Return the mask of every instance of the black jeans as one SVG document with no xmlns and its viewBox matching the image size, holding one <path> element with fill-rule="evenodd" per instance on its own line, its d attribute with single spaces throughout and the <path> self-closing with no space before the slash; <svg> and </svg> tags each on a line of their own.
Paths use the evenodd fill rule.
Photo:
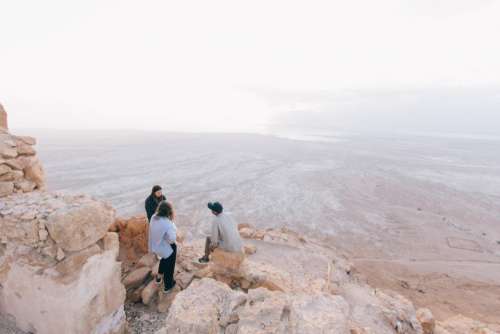
<svg viewBox="0 0 500 334">
<path fill-rule="evenodd" d="M 164 288 L 167 290 L 173 287 L 175 267 L 176 262 L 177 248 L 176 244 L 171 244 L 172 250 L 173 248 L 173 253 L 167 258 L 162 258 L 160 261 L 158 274 L 163 274 Z"/>
</svg>

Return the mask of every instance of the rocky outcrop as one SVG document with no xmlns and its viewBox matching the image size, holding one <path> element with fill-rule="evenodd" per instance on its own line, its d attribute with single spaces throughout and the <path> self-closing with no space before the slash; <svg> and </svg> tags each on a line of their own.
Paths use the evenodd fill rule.
<svg viewBox="0 0 500 334">
<path fill-rule="evenodd" d="M 350 263 L 331 248 L 319 245 L 316 241 L 306 240 L 295 233 L 286 229 L 258 231 L 244 225 L 250 236 L 257 235 L 257 239 L 247 238 L 247 245 L 252 245 L 257 251 L 244 257 L 233 258 L 233 254 L 217 252 L 211 256 L 211 262 L 205 265 L 192 261 L 202 254 L 203 240 L 197 240 L 183 243 L 179 248 L 177 281 L 184 274 L 190 274 L 191 284 L 169 297 L 168 314 L 165 327 L 157 334 L 172 333 L 330 333 L 379 333 L 422 334 L 423 330 L 417 319 L 415 310 L 409 301 L 390 291 L 378 291 L 365 284 L 354 274 Z"/>
<path fill-rule="evenodd" d="M 47 333 L 73 333 L 92 334 L 124 333 L 126 322 L 124 310 L 125 290 L 121 282 L 121 266 L 117 259 L 119 249 L 118 234 L 106 232 L 114 217 L 114 209 L 87 196 L 68 196 L 39 192 L 34 192 L 29 194 L 14 195 L 3 198 L 0 207 L 0 312 L 14 319 L 18 327 L 26 332 Z"/>
<path fill-rule="evenodd" d="M 4 109 L 1 103 L 0 105 L 0 131 L 3 130 L 8 130 L 7 114 Z"/>
<path fill-rule="evenodd" d="M 141 216 L 138 216 L 127 219 L 118 219 L 110 226 L 109 231 L 118 233 L 120 240 L 120 260 L 125 264 L 125 270 L 127 270 L 135 265 L 142 257 L 148 253 L 148 223 L 146 217 Z"/>
<path fill-rule="evenodd" d="M 42 166 L 36 155 L 36 150 L 32 147 L 36 144 L 36 140 L 32 137 L 11 135 L 8 131 L 7 122 L 7 115 L 0 104 L 0 197 L 4 197 L 14 193 L 25 193 L 30 192 L 36 189 L 43 189 L 45 185 L 44 171 Z"/>
</svg>

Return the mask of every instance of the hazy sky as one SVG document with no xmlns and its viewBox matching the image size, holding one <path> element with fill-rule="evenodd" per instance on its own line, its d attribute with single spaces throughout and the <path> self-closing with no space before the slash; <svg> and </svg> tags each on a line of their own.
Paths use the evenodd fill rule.
<svg viewBox="0 0 500 334">
<path fill-rule="evenodd" d="M 416 90 L 434 95 L 442 90 L 473 91 L 469 110 L 483 110 L 483 88 L 487 91 L 490 110 L 492 90 L 500 86 L 500 1 L 489 0 L 273 1 L 149 1 L 103 0 L 71 1 L 64 0 L 26 1 L 0 1 L 0 99 L 9 113 L 11 125 L 18 128 L 129 128 L 174 130 L 233 131 L 251 130 L 282 118 L 284 112 L 298 109 L 304 113 L 325 112 L 323 101 L 355 91 L 360 96 Z M 387 99 L 371 98 L 374 112 L 383 110 Z M 294 96 L 313 96 L 320 94 L 324 99 L 299 101 Z M 439 98 L 435 98 L 434 113 L 440 113 Z M 462 118 L 473 115 L 462 110 Z M 413 117 L 421 111 L 414 107 Z"/>
</svg>

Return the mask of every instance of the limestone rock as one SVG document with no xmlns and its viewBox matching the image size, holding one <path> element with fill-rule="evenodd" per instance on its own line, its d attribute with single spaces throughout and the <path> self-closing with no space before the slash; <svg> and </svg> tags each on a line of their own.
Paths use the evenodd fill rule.
<svg viewBox="0 0 500 334">
<path fill-rule="evenodd" d="M 1 165 L 0 163 L 0 175 L 3 175 L 13 170 L 8 166 L 7 165 L 2 163 Z"/>
<path fill-rule="evenodd" d="M 5 164 L 14 170 L 23 170 L 23 167 L 21 163 L 16 159 L 12 158 L 12 159 L 5 160 Z"/>
<path fill-rule="evenodd" d="M 20 143 L 33 146 L 34 145 L 37 143 L 35 138 L 28 136 L 15 136 L 15 140 L 18 142 L 18 146 Z"/>
<path fill-rule="evenodd" d="M 22 171 L 18 170 L 11 170 L 11 171 L 4 174 L 0 176 L 0 182 L 7 181 L 19 181 L 23 180 L 24 174 Z"/>
<path fill-rule="evenodd" d="M 31 165 L 25 168 L 24 172 L 26 179 L 32 181 L 36 184 L 39 189 L 43 189 L 45 185 L 45 177 L 44 170 L 40 162 L 36 161 Z"/>
<path fill-rule="evenodd" d="M 151 253 L 149 253 L 141 257 L 137 263 L 136 268 L 145 267 L 151 268 L 157 264 L 158 260 L 155 254 Z"/>
<path fill-rule="evenodd" d="M 57 249 L 56 257 L 57 261 L 61 261 L 65 259 L 65 255 L 64 251 L 60 248 Z"/>
<path fill-rule="evenodd" d="M 175 300 L 177 296 L 180 291 L 180 288 L 177 284 L 172 290 L 167 293 L 162 292 L 162 289 L 159 289 L 158 296 L 158 303 L 157 308 L 158 312 L 163 313 L 168 313 L 172 304 Z"/>
<path fill-rule="evenodd" d="M 13 182 L 9 182 L 1 181 L 0 184 L 0 197 L 8 196 L 9 195 L 13 193 L 14 189 L 14 184 Z"/>
<path fill-rule="evenodd" d="M 424 334 L 432 334 L 434 333 L 435 325 L 435 320 L 431 311 L 430 310 L 425 308 L 422 308 L 417 310 L 416 314 L 417 318 L 421 325 L 423 330 Z"/>
<path fill-rule="evenodd" d="M 24 144 L 19 144 L 21 145 L 17 145 L 17 151 L 18 155 L 35 155 L 36 153 L 35 149 L 32 146 Z"/>
<path fill-rule="evenodd" d="M 239 230 L 239 231 L 242 238 L 244 238 L 248 239 L 252 238 L 255 232 L 254 230 L 248 227 L 245 227 Z"/>
<path fill-rule="evenodd" d="M 39 238 L 42 242 L 43 241 L 47 240 L 48 234 L 47 230 L 45 229 L 40 229 L 39 232 Z"/>
<path fill-rule="evenodd" d="M 255 245 L 247 244 L 244 246 L 244 250 L 245 254 L 250 255 L 255 254 L 257 251 L 257 247 Z"/>
<path fill-rule="evenodd" d="M 225 285 L 211 279 L 206 278 L 192 283 L 189 288 L 179 293 L 171 306 L 164 330 L 167 333 L 219 333 L 223 332 L 264 334 L 279 333 L 307 334 L 326 333 L 348 333 L 348 326 L 349 306 L 342 297 L 323 294 L 317 295 L 290 295 L 261 288 L 249 291 L 248 295 L 230 289 Z"/>
<path fill-rule="evenodd" d="M 234 294 L 238 294 L 222 283 L 209 279 L 201 279 L 203 280 L 193 282 L 189 288 L 177 294 L 174 302 L 170 308 L 165 327 L 166 333 L 219 334 L 219 314 L 222 314 L 224 309 Z"/>
<path fill-rule="evenodd" d="M 148 228 L 149 226 L 146 217 L 142 216 L 137 216 L 126 220 L 124 219 L 118 219 L 110 226 L 110 230 L 118 232 L 120 241 L 120 260 L 126 263 L 130 263 L 135 264 L 143 256 L 148 253 Z"/>
<path fill-rule="evenodd" d="M 62 208 L 49 215 L 47 219 L 46 226 L 52 239 L 62 248 L 67 251 L 78 251 L 85 248 L 103 238 L 107 232 L 108 228 L 114 221 L 114 210 L 104 203 L 90 200 L 80 202 L 78 206 L 69 208 Z"/>
<path fill-rule="evenodd" d="M 119 254 L 119 238 L 117 233 L 109 232 L 104 236 L 103 240 L 104 248 L 105 251 L 111 251 L 114 256 L 115 259 L 117 259 Z"/>
<path fill-rule="evenodd" d="M 146 305 L 150 305 L 154 297 L 158 292 L 159 288 L 155 281 L 153 280 L 148 283 L 148 285 L 142 290 L 141 295 L 141 297 L 142 303 Z"/>
<path fill-rule="evenodd" d="M 133 271 L 127 275 L 123 281 L 124 286 L 128 289 L 138 287 L 143 284 L 151 272 L 151 269 L 148 267 L 142 267 Z"/>
<path fill-rule="evenodd" d="M 194 278 L 194 275 L 191 273 L 186 272 L 182 272 L 175 277 L 177 283 L 180 287 L 180 288 L 184 290 L 185 289 L 190 285 Z"/>
<path fill-rule="evenodd" d="M 16 322 L 17 327 L 24 331 L 41 334 L 64 333 L 82 334 L 95 333 L 106 334 L 123 333 L 126 322 L 123 305 L 125 297 L 125 291 L 120 281 L 121 272 L 119 264 L 111 251 L 104 251 L 96 244 L 82 251 L 65 254 L 65 259 L 58 263 L 53 259 L 55 243 L 48 237 L 41 255 L 36 249 L 16 242 L 23 239 L 8 238 L 7 245 L 0 253 L 0 302 L 3 311 Z M 24 200 L 28 198 L 44 201 L 45 195 L 32 193 L 31 195 L 9 196 L 7 203 L 18 201 L 18 197 Z M 15 209 L 6 215 L 9 220 Z M 2 307 L 8 305 L 7 309 Z"/>
<path fill-rule="evenodd" d="M 19 181 L 15 182 L 15 188 L 20 190 L 25 193 L 27 192 L 31 192 L 36 188 L 36 184 L 34 182 L 27 180 L 21 180 L 23 181 Z"/>
<path fill-rule="evenodd" d="M 1 104 L 0 105 L 0 129 L 8 129 L 7 113 L 6 112 Z"/>
<path fill-rule="evenodd" d="M 16 158 L 18 154 L 16 149 L 8 146 L 9 145 L 2 145 L 2 143 L 0 143 L 0 157 L 2 157 L 5 159 L 12 159 Z"/>
<path fill-rule="evenodd" d="M 212 270 L 215 274 L 220 275 L 231 277 L 232 276 L 239 276 L 240 267 L 244 260 L 246 256 L 242 253 L 237 253 L 227 252 L 218 248 L 211 254 L 211 260 Z"/>
</svg>

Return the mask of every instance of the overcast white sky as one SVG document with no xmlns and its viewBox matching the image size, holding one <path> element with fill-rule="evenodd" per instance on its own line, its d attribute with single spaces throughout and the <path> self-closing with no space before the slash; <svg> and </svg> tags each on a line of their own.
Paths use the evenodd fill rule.
<svg viewBox="0 0 500 334">
<path fill-rule="evenodd" d="M 500 87 L 500 1 L 490 0 L 271 1 L 150 1 L 102 0 L 70 1 L 66 0 L 24 1 L 0 1 L 0 101 L 8 111 L 11 125 L 17 128 L 128 128 L 191 131 L 249 131 L 273 121 L 277 113 L 297 108 L 294 99 L 277 101 L 271 97 L 275 94 L 341 94 L 346 91 L 375 92 L 406 90 L 475 89 Z M 474 109 L 480 110 L 482 100 L 471 101 Z"/>
</svg>

